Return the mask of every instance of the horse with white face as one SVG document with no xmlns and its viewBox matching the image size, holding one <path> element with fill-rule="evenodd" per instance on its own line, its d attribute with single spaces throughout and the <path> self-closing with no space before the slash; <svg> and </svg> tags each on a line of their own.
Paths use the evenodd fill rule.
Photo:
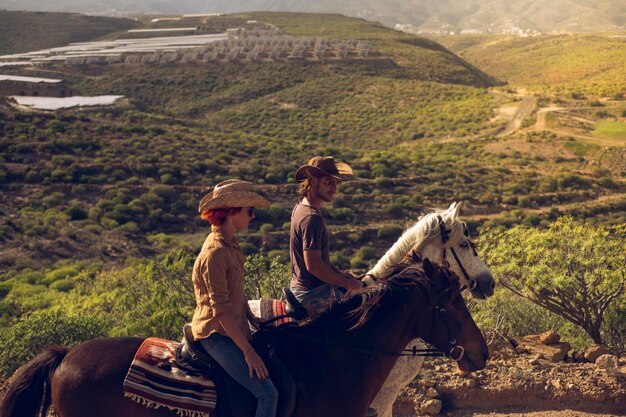
<svg viewBox="0 0 626 417">
<path fill-rule="evenodd" d="M 484 299 L 494 294 L 495 280 L 487 267 L 477 254 L 474 244 L 469 238 L 469 231 L 465 223 L 458 219 L 460 204 L 453 203 L 447 210 L 428 214 L 421 217 L 415 225 L 408 229 L 366 275 L 365 282 L 382 275 L 408 255 L 412 255 L 435 262 L 447 261 L 452 269 L 460 278 L 462 287 L 468 288 L 474 298 Z M 379 417 L 391 417 L 393 404 L 401 389 L 408 385 L 418 374 L 422 366 L 424 357 L 400 357 L 375 398 L 371 406 L 377 410 Z M 408 346 L 414 345 L 418 348 L 425 348 L 424 343 L 419 339 L 415 339 Z"/>
</svg>

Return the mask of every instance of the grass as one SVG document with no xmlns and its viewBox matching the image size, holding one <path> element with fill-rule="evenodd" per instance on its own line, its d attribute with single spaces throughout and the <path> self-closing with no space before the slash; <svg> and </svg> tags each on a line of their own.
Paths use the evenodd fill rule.
<svg viewBox="0 0 626 417">
<path fill-rule="evenodd" d="M 604 121 L 597 123 L 594 134 L 602 138 L 613 139 L 624 139 L 624 143 L 626 143 L 626 123 L 618 121 Z"/>
</svg>

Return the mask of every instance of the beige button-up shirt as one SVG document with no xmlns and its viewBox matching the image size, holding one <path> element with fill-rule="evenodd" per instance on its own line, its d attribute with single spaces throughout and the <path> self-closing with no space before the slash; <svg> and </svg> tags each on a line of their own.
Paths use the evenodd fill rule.
<svg viewBox="0 0 626 417">
<path fill-rule="evenodd" d="M 196 308 L 192 321 L 192 331 L 195 341 L 204 338 L 215 332 L 227 335 L 218 319 L 219 315 L 227 311 L 232 313 L 243 334 L 249 339 L 251 335 L 246 313 L 246 300 L 244 294 L 244 257 L 235 238 L 231 241 L 227 241 L 217 228 L 213 227 L 211 232 L 206 239 L 194 265 L 192 277 L 196 301 Z"/>
</svg>

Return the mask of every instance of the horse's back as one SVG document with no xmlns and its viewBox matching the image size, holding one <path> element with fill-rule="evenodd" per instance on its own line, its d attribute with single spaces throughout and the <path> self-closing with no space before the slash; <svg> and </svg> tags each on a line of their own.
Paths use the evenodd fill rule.
<svg viewBox="0 0 626 417">
<path fill-rule="evenodd" d="M 75 347 L 68 353 L 55 372 L 51 380 L 52 399 L 58 414 L 62 417 L 80 417 L 89 415 L 93 417 L 108 416 L 126 417 L 131 415 L 138 417 L 146 415 L 155 416 L 171 416 L 176 414 L 165 410 L 151 410 L 124 397 L 123 390 L 123 381 L 130 366 L 136 352 L 144 339 L 127 337 L 125 338 L 107 338 L 90 340 Z"/>
</svg>

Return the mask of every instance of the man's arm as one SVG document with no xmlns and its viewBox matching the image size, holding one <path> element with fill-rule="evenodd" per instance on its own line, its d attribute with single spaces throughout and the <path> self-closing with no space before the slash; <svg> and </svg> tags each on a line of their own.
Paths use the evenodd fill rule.
<svg viewBox="0 0 626 417">
<path fill-rule="evenodd" d="M 320 250 L 306 250 L 303 252 L 305 264 L 308 271 L 322 281 L 329 284 L 335 285 L 339 287 L 347 289 L 358 288 L 362 286 L 361 282 L 360 282 L 355 279 L 350 278 L 334 269 L 322 261 Z"/>
</svg>

